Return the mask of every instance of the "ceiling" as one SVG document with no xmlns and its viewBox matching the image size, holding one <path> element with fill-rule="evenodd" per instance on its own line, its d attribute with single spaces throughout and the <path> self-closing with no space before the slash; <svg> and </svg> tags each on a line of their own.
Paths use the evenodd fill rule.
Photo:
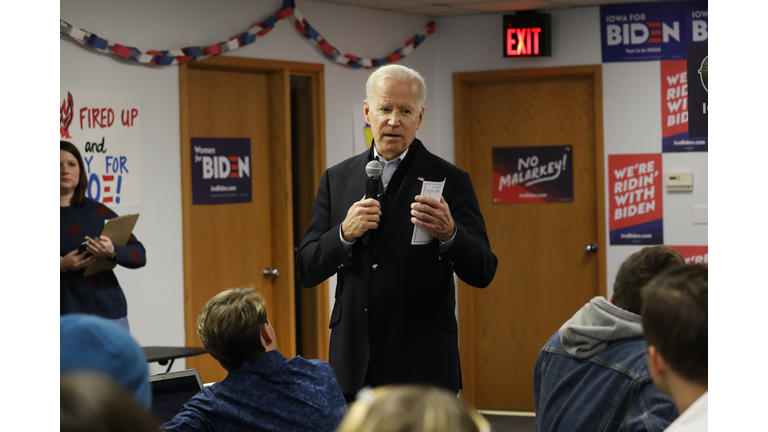
<svg viewBox="0 0 768 432">
<path fill-rule="evenodd" d="M 316 2 L 342 4 L 370 9 L 383 10 L 432 17 L 467 15 L 534 10 L 544 11 L 548 10 L 609 4 L 652 2 L 665 1 L 663 0 L 312 0 Z"/>
</svg>

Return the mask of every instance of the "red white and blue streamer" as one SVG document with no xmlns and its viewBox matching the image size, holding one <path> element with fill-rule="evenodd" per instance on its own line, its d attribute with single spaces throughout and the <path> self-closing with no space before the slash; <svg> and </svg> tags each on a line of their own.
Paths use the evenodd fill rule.
<svg viewBox="0 0 768 432">
<path fill-rule="evenodd" d="M 60 19 L 60 33 L 70 37 L 79 43 L 93 48 L 101 52 L 114 54 L 126 59 L 145 64 L 163 66 L 173 65 L 200 60 L 234 50 L 253 43 L 274 28 L 278 21 L 289 18 L 295 29 L 323 54 L 340 65 L 352 68 L 373 68 L 396 62 L 408 56 L 429 36 L 436 31 L 435 21 L 430 21 L 422 31 L 407 41 L 403 47 L 382 58 L 377 59 L 363 58 L 350 54 L 345 54 L 332 45 L 315 29 L 309 23 L 295 6 L 294 0 L 283 0 L 282 8 L 262 22 L 256 24 L 245 32 L 236 35 L 225 41 L 207 46 L 198 46 L 164 50 L 145 50 L 112 42 L 85 30 L 78 28 Z"/>
</svg>

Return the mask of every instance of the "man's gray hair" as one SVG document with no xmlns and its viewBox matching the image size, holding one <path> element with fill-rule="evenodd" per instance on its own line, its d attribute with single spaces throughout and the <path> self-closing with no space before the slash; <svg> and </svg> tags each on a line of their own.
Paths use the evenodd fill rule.
<svg viewBox="0 0 768 432">
<path fill-rule="evenodd" d="M 426 85 L 422 76 L 417 71 L 401 65 L 386 65 L 375 70 L 369 77 L 366 84 L 366 99 L 370 104 L 373 98 L 373 90 L 378 81 L 385 78 L 389 78 L 401 80 L 408 80 L 418 82 L 420 89 L 418 96 L 420 107 L 425 104 L 427 93 Z"/>
</svg>

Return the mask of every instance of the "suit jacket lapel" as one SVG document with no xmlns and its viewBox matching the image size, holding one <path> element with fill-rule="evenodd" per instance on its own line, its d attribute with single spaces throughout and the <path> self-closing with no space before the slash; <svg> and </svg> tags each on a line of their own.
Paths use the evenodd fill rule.
<svg viewBox="0 0 768 432">
<path fill-rule="evenodd" d="M 355 202 L 363 198 L 365 192 L 365 188 L 367 177 L 365 170 L 366 165 L 370 161 L 372 150 L 369 150 L 357 156 L 350 164 L 346 176 L 344 176 L 343 180 L 346 184 L 347 198 Z"/>
</svg>

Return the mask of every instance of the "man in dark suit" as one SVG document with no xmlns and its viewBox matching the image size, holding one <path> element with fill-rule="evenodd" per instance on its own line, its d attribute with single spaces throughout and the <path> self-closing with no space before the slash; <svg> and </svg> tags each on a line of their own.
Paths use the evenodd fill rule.
<svg viewBox="0 0 768 432">
<path fill-rule="evenodd" d="M 498 261 L 491 251 L 484 222 L 468 173 L 429 152 L 415 136 L 423 120 L 426 89 L 423 78 L 414 70 L 398 65 L 388 65 L 373 72 L 366 83 L 365 116 L 373 131 L 373 144 L 369 150 L 326 170 L 316 197 L 310 222 L 296 260 L 297 277 L 302 285 L 311 288 L 337 273 L 336 295 L 331 320 L 330 362 L 348 402 L 364 386 L 406 383 L 432 384 L 456 392 L 461 388 L 457 323 L 455 317 L 455 295 L 454 274 L 470 285 L 481 288 L 488 286 L 494 277 Z M 366 164 L 377 159 L 383 166 L 379 199 L 366 198 Z M 445 185 L 440 201 L 420 194 L 424 181 L 444 181 Z M 412 245 L 414 227 L 423 228 L 434 237 L 428 244 Z M 361 237 L 371 229 L 371 244 L 364 245 Z"/>
</svg>

